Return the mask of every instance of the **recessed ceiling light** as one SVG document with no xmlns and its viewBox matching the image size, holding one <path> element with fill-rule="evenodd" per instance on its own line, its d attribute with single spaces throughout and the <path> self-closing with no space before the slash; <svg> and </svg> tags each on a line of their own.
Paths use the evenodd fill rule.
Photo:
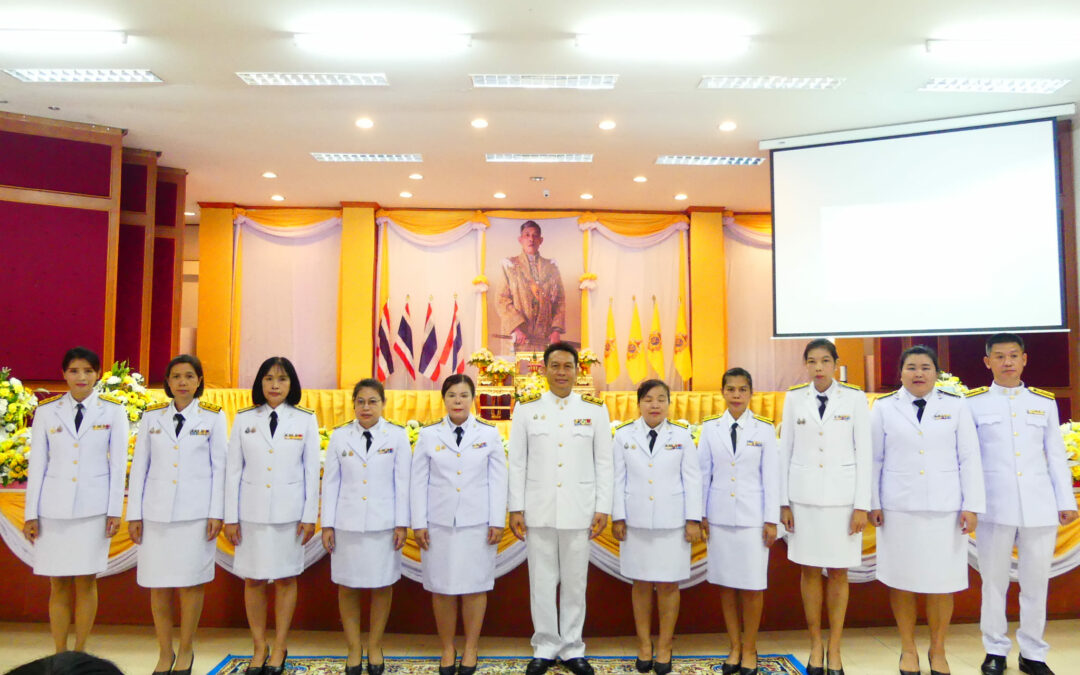
<svg viewBox="0 0 1080 675">
<path fill-rule="evenodd" d="M 473 74 L 471 76 L 474 88 L 518 88 L 541 89 L 583 89 L 587 90 L 608 89 L 614 89 L 619 75 L 583 74 Z"/>
<path fill-rule="evenodd" d="M 756 76 L 750 77 L 715 76 L 703 76 L 699 84 L 698 89 L 806 89 L 813 90 L 834 89 L 842 85 L 845 78 L 819 77 Z"/>
<path fill-rule="evenodd" d="M 312 152 L 311 155 L 316 161 L 325 162 L 423 162 L 422 154 L 418 153 L 408 154 L 370 153 L 332 153 Z"/>
<path fill-rule="evenodd" d="M 581 193 L 580 198 L 584 200 L 589 200 L 593 199 L 593 195 L 590 193 Z"/>
<path fill-rule="evenodd" d="M 488 128 L 488 123 L 486 119 L 478 118 L 471 121 L 471 126 L 478 129 Z"/>
<path fill-rule="evenodd" d="M 634 182 L 641 183 L 647 182 L 647 177 L 643 176 L 635 176 L 633 180 Z"/>
<path fill-rule="evenodd" d="M 408 176 L 409 179 L 414 180 L 421 180 L 423 179 L 423 175 L 419 173 L 413 173 Z"/>
<path fill-rule="evenodd" d="M 399 192 L 399 196 L 403 198 L 410 198 L 414 195 L 410 192 L 406 191 Z"/>
<path fill-rule="evenodd" d="M 755 166 L 763 163 L 765 158 L 759 157 L 715 156 L 701 156 L 667 155 L 657 157 L 656 164 L 661 165 L 710 166 Z"/>
<path fill-rule="evenodd" d="M 733 121 L 728 120 L 728 121 L 721 122 L 718 129 L 725 132 L 729 132 L 734 130 L 737 128 L 737 124 Z"/>
<path fill-rule="evenodd" d="M 235 74 L 245 83 L 252 86 L 388 86 L 388 80 L 385 73 L 339 73 L 301 72 L 236 72 Z"/>
<path fill-rule="evenodd" d="M 273 201 L 280 202 L 285 200 L 285 197 L 281 195 L 277 194 L 271 196 L 271 200 Z"/>
<path fill-rule="evenodd" d="M 369 129 L 374 126 L 374 122 L 369 118 L 364 117 L 356 120 L 355 125 L 359 128 L 365 129 Z"/>
<path fill-rule="evenodd" d="M 1050 94 L 1056 92 L 1071 81 L 1067 79 L 1035 78 L 947 78 L 938 77 L 929 79 L 918 91 L 941 92 L 977 93 L 1013 93 L 1036 94 Z"/>
<path fill-rule="evenodd" d="M 195 212 L 191 212 L 185 211 L 184 214 L 184 216 L 188 217 L 192 217 L 196 215 L 196 213 Z"/>
<path fill-rule="evenodd" d="M 593 154 L 551 153 L 547 154 L 539 153 L 528 154 L 516 153 L 488 153 L 485 157 L 487 162 L 537 163 L 591 163 L 593 159 Z"/>
<path fill-rule="evenodd" d="M 126 34 L 121 31 L 91 30 L 25 30 L 11 29 L 9 30 L 0 30 L 0 44 L 4 45 L 5 50 L 14 50 L 51 51 L 55 50 L 72 51 L 117 47 L 126 44 Z"/>
<path fill-rule="evenodd" d="M 161 83 L 161 79 L 148 69 L 98 69 L 76 68 L 46 69 L 26 68 L 24 69 L 5 69 L 4 72 L 22 82 L 37 83 Z"/>
<path fill-rule="evenodd" d="M 497 199 L 505 199 L 507 195 L 503 192 L 497 192 L 492 196 Z"/>
<path fill-rule="evenodd" d="M 616 123 L 612 120 L 602 120 L 598 125 L 601 130 L 611 130 L 616 127 Z"/>
<path fill-rule="evenodd" d="M 530 180 L 536 182 L 541 182 L 545 180 L 545 176 L 532 176 L 531 175 Z"/>
<path fill-rule="evenodd" d="M 268 179 L 274 179 L 278 177 L 277 174 L 271 171 L 267 171 L 262 174 L 262 177 Z"/>
<path fill-rule="evenodd" d="M 674 200 L 682 201 L 686 200 L 688 198 L 687 194 L 683 193 L 679 193 L 674 196 Z"/>
</svg>

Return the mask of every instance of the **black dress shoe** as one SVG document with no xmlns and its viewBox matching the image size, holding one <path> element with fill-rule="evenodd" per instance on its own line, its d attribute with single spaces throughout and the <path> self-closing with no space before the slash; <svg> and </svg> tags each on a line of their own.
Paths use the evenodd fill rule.
<svg viewBox="0 0 1080 675">
<path fill-rule="evenodd" d="M 264 665 L 263 670 L 263 675 L 283 675 L 284 671 L 285 671 L 288 654 L 287 650 L 286 650 L 281 664 L 277 666 Z"/>
<path fill-rule="evenodd" d="M 1006 656 L 987 654 L 981 666 L 981 671 L 983 675 L 1003 675 L 1007 668 Z"/>
<path fill-rule="evenodd" d="M 740 675 L 741 671 L 741 663 L 729 664 L 725 662 L 722 665 L 722 675 Z"/>
<path fill-rule="evenodd" d="M 191 661 L 186 669 L 178 670 L 175 669 L 175 660 L 174 663 L 174 669 L 172 669 L 172 675 L 191 675 L 195 657 L 194 651 L 192 653 Z"/>
<path fill-rule="evenodd" d="M 474 675 L 477 669 L 478 665 L 478 657 L 477 660 L 472 666 L 465 666 L 463 663 L 463 659 L 457 670 L 457 675 Z"/>
<path fill-rule="evenodd" d="M 808 656 L 806 668 L 806 675 L 825 675 L 825 669 L 824 665 L 820 666 L 813 666 L 809 665 L 810 657 Z"/>
<path fill-rule="evenodd" d="M 454 660 L 449 666 L 444 666 L 440 664 L 439 669 L 439 675 L 455 675 L 457 668 L 457 655 L 455 651 Z"/>
<path fill-rule="evenodd" d="M 378 664 L 372 664 L 370 661 L 370 655 L 369 660 L 367 664 L 367 673 L 370 675 L 382 675 L 385 670 L 385 662 Z"/>
<path fill-rule="evenodd" d="M 930 667 L 930 675 L 950 675 L 940 671 L 935 670 L 931 664 Z M 928 663 L 932 663 L 929 650 L 927 655 L 928 659 Z"/>
<path fill-rule="evenodd" d="M 577 657 L 562 661 L 563 665 L 575 675 L 594 675 L 594 670 L 590 663 L 583 657 Z M 654 669 L 658 664 L 654 662 Z"/>
<path fill-rule="evenodd" d="M 555 663 L 555 659 L 550 659 L 534 657 L 528 664 L 526 668 L 526 675 L 544 675 Z"/>
<path fill-rule="evenodd" d="M 266 667 L 270 654 L 269 647 L 267 649 L 262 666 L 255 666 L 249 665 L 245 671 L 245 675 L 264 675 Z"/>
<path fill-rule="evenodd" d="M 845 675 L 844 670 L 842 667 L 838 669 L 827 668 L 826 669 L 826 675 Z"/>
<path fill-rule="evenodd" d="M 753 669 L 747 668 L 740 668 L 739 675 L 759 675 L 759 670 L 756 665 Z"/>
<path fill-rule="evenodd" d="M 170 666 L 169 670 L 163 671 L 153 671 L 151 675 L 168 675 L 172 672 L 172 668 L 175 664 L 176 660 L 176 655 L 174 652 L 172 659 L 172 663 Z"/>
<path fill-rule="evenodd" d="M 672 664 L 671 660 L 664 662 L 656 661 L 654 660 L 653 666 L 653 670 L 656 675 L 668 675 L 672 670 Z"/>
<path fill-rule="evenodd" d="M 637 672 L 642 674 L 647 673 L 651 671 L 653 667 L 653 659 L 645 660 L 639 659 L 635 659 L 635 668 Z"/>
<path fill-rule="evenodd" d="M 364 667 L 362 663 L 354 666 L 345 665 L 345 675 L 363 675 Z"/>
<path fill-rule="evenodd" d="M 1045 662 L 1026 659 L 1021 654 L 1018 663 L 1020 671 L 1029 675 L 1054 675 L 1052 671 Z"/>
</svg>

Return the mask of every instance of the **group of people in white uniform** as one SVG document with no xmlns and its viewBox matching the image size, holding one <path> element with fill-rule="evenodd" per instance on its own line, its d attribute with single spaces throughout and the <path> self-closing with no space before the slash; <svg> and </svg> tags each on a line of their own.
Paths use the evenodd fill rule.
<svg viewBox="0 0 1080 675">
<path fill-rule="evenodd" d="M 1027 356 L 1020 336 L 1000 333 L 987 340 L 985 362 L 995 381 L 962 397 L 935 387 L 939 365 L 931 348 L 914 346 L 900 356 L 901 389 L 878 399 L 871 409 L 862 390 L 835 380 L 838 352 L 829 340 L 812 340 L 802 354 L 810 381 L 787 392 L 779 438 L 772 421 L 751 412 L 752 376 L 736 367 L 722 375 L 725 412 L 705 419 L 697 445 L 685 425 L 669 420 L 670 390 L 661 380 L 647 380 L 637 390 L 640 417 L 611 430 L 603 400 L 574 392 L 579 355 L 568 343 L 553 343 L 543 356 L 550 391 L 525 398 L 513 410 L 508 463 L 497 428 L 472 414 L 476 388 L 466 375 L 451 375 L 441 386 L 447 415 L 423 428 L 413 451 L 404 428 L 383 418 L 385 391 L 377 379 L 360 380 L 351 392 L 355 418 L 333 430 L 321 478 L 321 538 L 329 553 L 347 649 L 345 674 L 360 675 L 366 647 L 368 675 L 384 673 L 382 642 L 408 529 L 413 529 L 441 643 L 440 675 L 474 675 L 478 644 L 504 524 L 527 545 L 534 654 L 526 675 L 542 675 L 559 660 L 575 675 L 592 675 L 583 639 L 589 542 L 607 527 L 621 544 L 620 573 L 634 581 L 631 596 L 638 646 L 636 671 L 669 674 L 682 582 L 690 577 L 691 544 L 708 542 L 708 581 L 721 587 L 721 609 L 731 644 L 722 674 L 757 675 L 757 640 L 772 544 L 786 531 L 788 558 L 801 566 L 801 594 L 811 641 L 807 675 L 842 675 L 841 642 L 848 597 L 847 570 L 862 562 L 862 531 L 869 523 L 877 527 L 878 579 L 887 586 L 901 641 L 900 674 L 920 672 L 915 640 L 916 594 L 926 595 L 930 673 L 949 673 L 944 644 L 955 592 L 968 588 L 966 535 L 976 531 L 983 599 L 984 675 L 1001 675 L 1011 644 L 1004 610 L 1013 546 L 1018 546 L 1021 593 L 1020 670 L 1046 675 L 1046 593 L 1057 527 L 1078 518 L 1052 394 L 1024 386 L 1020 378 Z M 278 675 L 284 671 L 304 552 L 320 517 L 319 431 L 314 412 L 300 406 L 300 381 L 290 360 L 276 356 L 262 363 L 252 387 L 253 406 L 237 413 L 228 438 L 224 411 L 199 399 L 204 385 L 199 359 L 181 354 L 165 371 L 167 401 L 150 407 L 141 419 L 131 470 L 127 512 L 130 538 L 139 545 L 137 582 L 149 589 L 160 654 L 155 674 L 189 675 L 194 661 L 193 641 L 220 531 L 235 547 L 233 572 L 245 580 L 244 598 L 253 644 L 249 675 Z M 74 613 L 75 650 L 84 650 L 97 610 L 95 575 L 106 569 L 110 538 L 118 531 L 123 508 L 129 418 L 121 401 L 93 389 L 102 369 L 95 353 L 76 347 L 64 356 L 63 373 L 70 392 L 41 402 L 33 423 L 24 535 L 35 545 L 34 573 L 50 577 L 49 617 L 57 653 L 66 650 Z M 371 592 L 367 642 L 362 642 L 361 588 Z M 274 639 L 267 632 L 269 588 L 274 590 Z M 459 611 L 465 635 L 460 661 L 454 643 Z M 180 603 L 179 645 L 174 649 L 174 599 Z M 655 643 L 650 629 L 654 603 L 660 620 Z M 829 640 L 823 639 L 822 608 L 829 621 Z"/>
</svg>

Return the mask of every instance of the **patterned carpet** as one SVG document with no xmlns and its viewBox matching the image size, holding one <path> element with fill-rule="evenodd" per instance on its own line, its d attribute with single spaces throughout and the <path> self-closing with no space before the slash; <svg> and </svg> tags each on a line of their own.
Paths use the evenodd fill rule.
<svg viewBox="0 0 1080 675">
<path fill-rule="evenodd" d="M 287 665 L 287 672 L 314 675 L 338 674 L 344 672 L 344 656 L 290 656 Z M 388 657 L 386 675 L 434 675 L 437 671 L 438 657 Z M 697 656 L 693 657 L 674 657 L 673 672 L 679 675 L 718 675 L 725 656 Z M 481 659 L 477 673 L 481 675 L 523 675 L 528 657 L 501 657 L 489 656 Z M 774 655 L 760 655 L 758 661 L 760 675 L 806 675 L 802 664 L 790 655 Z M 618 657 L 588 657 L 598 675 L 637 675 L 632 658 Z M 242 675 L 250 660 L 250 656 L 238 655 L 229 655 L 210 671 L 209 675 Z M 569 671 L 560 665 L 549 671 L 553 675 L 569 675 Z"/>
</svg>

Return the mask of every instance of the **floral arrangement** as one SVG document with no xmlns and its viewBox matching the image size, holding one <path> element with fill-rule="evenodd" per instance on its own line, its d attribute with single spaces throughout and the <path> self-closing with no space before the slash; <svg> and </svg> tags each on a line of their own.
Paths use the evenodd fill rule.
<svg viewBox="0 0 1080 675">
<path fill-rule="evenodd" d="M 937 388 L 953 393 L 960 396 L 964 396 L 968 392 L 968 388 L 961 382 L 959 378 L 947 372 L 939 372 L 938 379 L 936 385 Z"/>
<path fill-rule="evenodd" d="M 486 368 L 492 364 L 495 358 L 492 352 L 485 348 L 482 348 L 471 355 L 468 360 L 467 363 L 482 369 Z"/>
<path fill-rule="evenodd" d="M 516 400 L 520 401 L 527 397 L 542 394 L 549 390 L 547 380 L 537 372 L 534 372 L 520 380 L 514 394 Z"/>
<path fill-rule="evenodd" d="M 1074 489 L 1080 491 L 1080 423 L 1070 421 L 1060 426 L 1065 446 L 1067 459 L 1072 476 Z"/>
<path fill-rule="evenodd" d="M 408 437 L 411 446 L 414 448 L 418 440 L 421 427 L 421 424 L 416 419 L 411 419 L 406 422 L 405 427 Z"/>
<path fill-rule="evenodd" d="M 579 365 L 583 368 L 589 368 L 602 362 L 594 351 L 590 348 L 585 348 L 580 351 L 578 356 L 579 358 Z"/>
<path fill-rule="evenodd" d="M 25 426 L 26 419 L 37 406 L 37 397 L 22 385 L 21 381 L 11 375 L 10 368 L 0 368 L 0 439 L 15 433 Z"/>
<path fill-rule="evenodd" d="M 145 386 L 145 378 L 130 368 L 127 361 L 114 363 L 109 371 L 105 373 L 94 387 L 100 393 L 107 393 L 124 404 L 128 412 L 128 416 L 133 434 L 137 429 L 137 425 L 146 409 L 154 400 L 149 394 Z"/>
<path fill-rule="evenodd" d="M 0 440 L 0 486 L 7 486 L 13 483 L 25 481 L 27 477 L 28 459 L 30 448 L 30 428 L 23 427 L 16 432 Z"/>
<path fill-rule="evenodd" d="M 493 375 L 506 377 L 504 376 L 509 375 L 515 373 L 514 365 L 500 358 L 492 361 L 487 367 L 487 372 Z"/>
</svg>

